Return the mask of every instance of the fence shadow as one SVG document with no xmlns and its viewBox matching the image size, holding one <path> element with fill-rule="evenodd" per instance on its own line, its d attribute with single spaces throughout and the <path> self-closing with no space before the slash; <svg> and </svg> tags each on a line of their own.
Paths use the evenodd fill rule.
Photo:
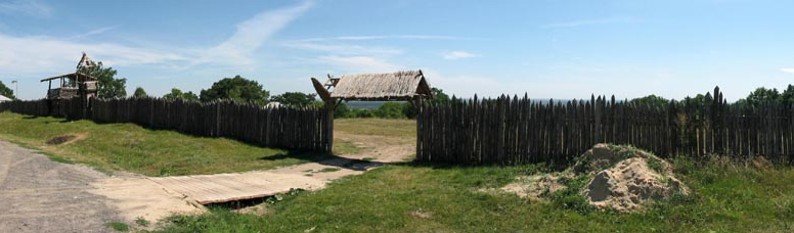
<svg viewBox="0 0 794 233">
<path fill-rule="evenodd" d="M 426 168 L 444 170 L 448 169 L 475 168 L 491 167 L 492 168 L 503 168 L 506 166 L 533 167 L 538 167 L 545 172 L 561 172 L 573 165 L 574 161 L 562 161 L 555 163 L 550 163 L 542 162 L 507 165 L 490 163 L 488 164 L 465 164 L 450 162 L 425 161 L 417 160 L 412 160 L 410 161 L 388 163 L 389 165 L 402 166 L 407 166 L 417 168 Z"/>
<path fill-rule="evenodd" d="M 323 165 L 358 171 L 366 171 L 372 168 L 382 166 L 386 164 L 393 164 L 391 163 L 387 163 L 350 158 L 345 157 L 332 154 L 333 153 L 324 153 L 307 151 L 293 150 L 271 156 L 261 157 L 260 160 L 264 160 L 271 161 L 287 159 L 295 159 L 317 163 Z"/>
</svg>

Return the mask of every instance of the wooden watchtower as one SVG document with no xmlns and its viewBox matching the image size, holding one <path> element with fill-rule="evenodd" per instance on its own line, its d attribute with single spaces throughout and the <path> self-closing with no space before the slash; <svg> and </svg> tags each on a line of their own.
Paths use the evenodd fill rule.
<svg viewBox="0 0 794 233">
<path fill-rule="evenodd" d="M 74 73 L 69 73 L 42 79 L 41 82 L 49 82 L 47 94 L 47 103 L 49 114 L 54 115 L 65 115 L 63 111 L 69 111 L 73 113 L 78 113 L 84 116 L 90 110 L 90 99 L 97 97 L 98 87 L 98 81 L 96 78 L 84 73 L 84 70 L 92 68 L 94 64 L 87 55 L 86 53 L 83 53 Z M 68 100 L 80 100 L 78 101 L 68 101 L 69 104 L 64 103 Z M 53 87 L 53 81 L 57 84 Z"/>
<path fill-rule="evenodd" d="M 90 98 L 97 96 L 97 79 L 81 72 L 82 70 L 93 66 L 93 62 L 89 58 L 86 53 L 83 53 L 81 59 L 76 68 L 76 72 L 64 74 L 47 78 L 41 80 L 41 82 L 49 82 L 47 97 L 48 100 L 56 100 L 69 99 L 79 97 L 87 100 Z M 57 81 L 56 86 L 53 86 L 53 81 Z"/>
</svg>

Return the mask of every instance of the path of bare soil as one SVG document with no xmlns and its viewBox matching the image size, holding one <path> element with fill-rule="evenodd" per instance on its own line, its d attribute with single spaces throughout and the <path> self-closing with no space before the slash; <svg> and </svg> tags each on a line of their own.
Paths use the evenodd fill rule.
<svg viewBox="0 0 794 233">
<path fill-rule="evenodd" d="M 106 232 L 111 230 L 105 225 L 110 222 L 122 220 L 118 211 L 107 204 L 109 200 L 105 197 L 88 192 L 92 183 L 109 177 L 86 166 L 57 163 L 50 160 L 45 156 L 31 150 L 25 149 L 7 142 L 0 141 L 0 211 L 0 232 Z"/>
<path fill-rule="evenodd" d="M 50 161 L 47 157 L 9 143 L 0 141 L 0 209 L 11 210 L 0 213 L 0 232 L 86 232 L 107 231 L 106 223 L 113 221 L 121 221 L 134 226 L 134 220 L 141 218 L 154 222 L 175 213 L 187 214 L 203 212 L 207 209 L 184 193 L 180 193 L 178 187 L 170 187 L 154 178 L 120 172 L 111 177 L 84 166 L 63 164 Z M 252 177 L 281 177 L 277 180 L 267 181 L 287 191 L 291 188 L 316 190 L 324 187 L 327 183 L 345 176 L 357 175 L 386 163 L 408 161 L 415 150 L 411 139 L 337 133 L 335 139 L 351 142 L 360 148 L 359 153 L 348 155 L 341 155 L 337 158 L 268 170 L 222 175 L 227 176 L 240 176 L 241 180 Z M 308 177 L 313 182 L 306 182 Z"/>
</svg>

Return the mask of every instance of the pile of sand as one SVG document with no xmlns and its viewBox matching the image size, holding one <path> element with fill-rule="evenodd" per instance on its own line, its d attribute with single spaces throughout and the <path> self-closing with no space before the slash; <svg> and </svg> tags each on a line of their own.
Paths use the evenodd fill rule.
<svg viewBox="0 0 794 233">
<path fill-rule="evenodd" d="M 688 190 L 683 183 L 674 177 L 672 166 L 668 162 L 642 150 L 630 147 L 605 144 L 598 144 L 578 158 L 574 166 L 560 173 L 521 178 L 519 182 L 508 185 L 503 190 L 531 198 L 542 199 L 544 195 L 558 191 L 565 187 L 559 182 L 561 178 L 572 179 L 585 179 L 589 181 L 582 189 L 581 194 L 591 205 L 595 207 L 623 212 L 638 210 L 651 201 L 664 200 L 677 193 L 688 195 Z"/>
</svg>

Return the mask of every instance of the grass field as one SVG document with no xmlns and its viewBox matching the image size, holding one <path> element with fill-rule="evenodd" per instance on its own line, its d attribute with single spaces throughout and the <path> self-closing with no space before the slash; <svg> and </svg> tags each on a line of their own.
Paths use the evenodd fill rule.
<svg viewBox="0 0 794 233">
<path fill-rule="evenodd" d="M 335 119 L 334 123 L 335 131 L 344 133 L 360 135 L 368 135 L 392 137 L 403 139 L 408 139 L 415 140 L 416 136 L 416 120 L 398 119 L 361 118 L 355 118 L 353 119 Z"/>
<path fill-rule="evenodd" d="M 220 138 L 205 138 L 186 135 L 171 131 L 146 129 L 133 124 L 97 124 L 86 120 L 66 122 L 58 118 L 45 117 L 33 118 L 6 112 L 2 112 L 0 116 L 0 139 L 6 140 L 32 148 L 38 149 L 57 161 L 71 163 L 83 163 L 104 171 L 127 171 L 152 176 L 207 174 L 256 170 L 301 163 L 322 158 L 325 155 L 313 154 L 297 154 L 282 150 L 258 147 L 232 140 Z M 46 141 L 68 134 L 85 135 L 84 139 L 61 145 L 49 145 Z M 344 143 L 339 143 L 348 153 L 355 152 L 355 147 Z"/>
<path fill-rule="evenodd" d="M 727 163 L 701 166 L 684 160 L 676 161 L 678 175 L 695 191 L 692 196 L 654 205 L 643 213 L 622 214 L 570 208 L 565 202 L 528 201 L 509 194 L 478 191 L 490 188 L 498 188 L 511 181 L 514 176 L 538 171 L 538 167 L 525 166 L 509 167 L 451 167 L 437 168 L 415 165 L 388 166 L 365 174 L 335 182 L 326 189 L 311 193 L 306 192 L 273 204 L 266 204 L 269 211 L 263 216 L 238 214 L 225 209 L 216 209 L 211 213 L 198 216 L 179 216 L 171 218 L 163 232 L 302 232 L 313 228 L 315 232 L 791 232 L 794 227 L 794 171 L 789 168 L 759 170 Z"/>
<path fill-rule="evenodd" d="M 693 194 L 687 197 L 677 197 L 670 201 L 656 204 L 641 213 L 625 214 L 606 212 L 585 208 L 565 198 L 551 201 L 531 201 L 494 190 L 512 181 L 515 176 L 533 174 L 549 170 L 541 165 L 498 167 L 436 167 L 419 164 L 388 165 L 360 176 L 348 177 L 330 184 L 328 188 L 315 192 L 303 192 L 272 204 L 263 204 L 268 211 L 262 216 L 236 213 L 228 209 L 219 208 L 201 216 L 175 216 L 168 220 L 161 232 L 790 232 L 794 230 L 794 170 L 790 168 L 757 169 L 740 163 L 720 160 L 700 164 L 684 159 L 676 159 L 675 163 L 677 176 L 691 187 Z M 351 119 L 336 122 L 337 129 L 369 135 L 387 135 L 409 138 L 416 125 L 407 120 Z"/>
<path fill-rule="evenodd" d="M 692 189 L 692 195 L 657 204 L 640 213 L 622 214 L 584 208 L 575 201 L 563 198 L 550 201 L 531 201 L 494 190 L 512 181 L 517 176 L 548 171 L 543 165 L 499 167 L 477 167 L 433 166 L 409 163 L 384 166 L 359 176 L 347 177 L 330 184 L 326 189 L 314 192 L 300 192 L 273 203 L 264 203 L 265 215 L 239 214 L 228 209 L 216 208 L 206 214 L 195 216 L 174 216 L 161 223 L 157 231 L 168 232 L 790 232 L 794 230 L 794 169 L 786 167 L 759 169 L 739 163 L 721 160 L 705 163 L 697 163 L 684 159 L 673 160 L 677 176 Z M 54 118 L 26 119 L 18 114 L 0 113 L 0 138 L 42 149 L 56 159 L 89 164 L 110 170 L 126 170 L 149 175 L 200 174 L 258 169 L 303 162 L 311 158 L 284 156 L 285 151 L 256 147 L 224 139 L 197 138 L 167 131 L 152 131 L 128 124 L 113 124 L 99 125 L 86 121 L 64 123 Z M 410 120 L 347 119 L 336 121 L 335 130 L 349 134 L 387 136 L 410 142 L 414 136 L 415 124 Z M 52 146 L 45 143 L 49 138 L 69 133 L 88 133 L 85 140 L 66 145 Z M 347 150 L 356 150 L 355 146 L 336 142 Z"/>
</svg>

